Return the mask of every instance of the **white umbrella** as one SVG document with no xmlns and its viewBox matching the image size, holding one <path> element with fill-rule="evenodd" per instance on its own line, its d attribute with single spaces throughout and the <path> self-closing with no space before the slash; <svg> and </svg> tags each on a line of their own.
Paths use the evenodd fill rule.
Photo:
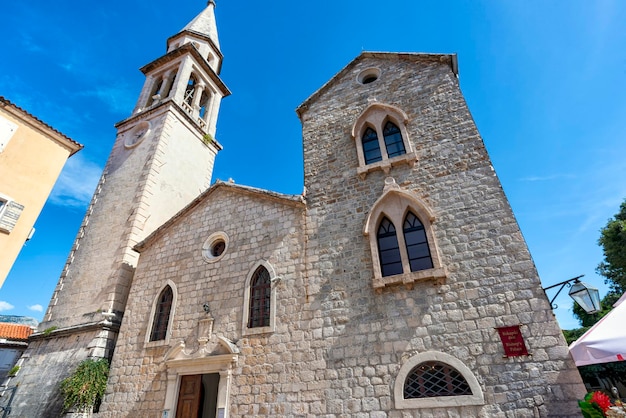
<svg viewBox="0 0 626 418">
<path fill-rule="evenodd" d="M 614 305 L 613 309 L 577 340 L 572 343 L 569 347 L 570 352 L 577 366 L 618 361 L 622 361 L 626 359 L 626 303 L 621 303 L 626 300 L 626 292 Z"/>
</svg>

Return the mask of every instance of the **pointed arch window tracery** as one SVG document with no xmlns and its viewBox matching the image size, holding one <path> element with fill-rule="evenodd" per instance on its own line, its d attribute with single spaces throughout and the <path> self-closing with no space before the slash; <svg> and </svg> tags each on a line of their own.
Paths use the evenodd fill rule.
<svg viewBox="0 0 626 418">
<path fill-rule="evenodd" d="M 387 121 L 383 129 L 383 135 L 386 149 L 388 157 L 391 158 L 401 155 L 405 154 L 406 152 L 401 132 L 399 128 L 393 123 L 389 121 Z"/>
<path fill-rule="evenodd" d="M 391 221 L 385 216 L 381 221 L 379 226 L 377 235 L 378 247 L 382 276 L 388 276 L 402 273 L 402 261 L 395 227 Z"/>
<path fill-rule="evenodd" d="M 355 140 L 359 165 L 357 172 L 363 179 L 370 171 L 381 170 L 388 174 L 393 166 L 403 164 L 414 165 L 417 159 L 416 153 L 412 149 L 407 130 L 408 116 L 400 109 L 394 106 L 378 103 L 374 103 L 367 107 L 355 122 L 352 128 L 352 136 Z"/>
<path fill-rule="evenodd" d="M 382 195 L 374 205 L 368 215 L 364 229 L 364 235 L 368 237 L 372 256 L 373 280 L 373 287 L 378 290 L 390 285 L 403 284 L 411 288 L 414 283 L 425 280 L 434 280 L 440 284 L 444 281 L 447 274 L 440 261 L 431 222 L 435 221 L 432 213 L 420 200 L 410 192 L 400 189 L 392 178 L 387 178 L 386 183 L 386 188 Z"/>
<path fill-rule="evenodd" d="M 426 235 L 426 231 L 422 223 L 416 215 L 409 211 L 404 219 L 403 231 L 407 254 L 409 260 L 411 271 L 416 271 L 428 269 L 433 267 L 432 259 Z"/>
<path fill-rule="evenodd" d="M 166 338 L 172 305 L 174 297 L 172 289 L 168 284 L 162 291 L 159 296 L 154 315 L 150 337 L 150 341 L 166 340 Z"/>
<path fill-rule="evenodd" d="M 242 324 L 242 330 L 245 335 L 273 332 L 275 328 L 276 306 L 276 288 L 275 284 L 278 280 L 271 264 L 264 260 L 261 260 L 250 270 L 246 279 L 244 291 L 244 312 Z"/>
<path fill-rule="evenodd" d="M 250 288 L 250 301 L 249 312 L 250 310 L 248 327 L 251 328 L 268 326 L 270 317 L 271 289 L 271 284 L 269 272 L 262 266 L 258 267 L 253 276 Z"/>
<path fill-rule="evenodd" d="M 382 160 L 382 156 L 379 143 L 378 138 L 376 131 L 369 127 L 368 127 L 363 134 L 361 139 L 363 151 L 364 156 L 366 164 L 370 164 Z"/>
</svg>

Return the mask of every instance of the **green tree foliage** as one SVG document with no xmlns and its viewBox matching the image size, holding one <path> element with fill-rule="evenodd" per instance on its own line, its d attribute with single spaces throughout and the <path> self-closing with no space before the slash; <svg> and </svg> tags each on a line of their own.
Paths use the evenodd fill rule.
<svg viewBox="0 0 626 418">
<path fill-rule="evenodd" d="M 610 219 L 605 227 L 601 229 L 601 235 L 598 241 L 599 245 L 603 248 L 604 260 L 597 267 L 597 273 L 605 277 L 605 281 L 610 287 L 612 292 L 622 294 L 626 289 L 626 199 L 620 206 L 620 212 Z"/>
<path fill-rule="evenodd" d="M 577 318 L 583 328 L 591 326 L 608 313 L 613 307 L 613 305 L 626 290 L 626 199 L 620 206 L 620 211 L 614 217 L 609 219 L 605 227 L 600 230 L 600 237 L 597 242 L 603 249 L 604 260 L 597 267 L 596 272 L 605 278 L 605 283 L 609 285 L 609 291 L 601 302 L 602 311 L 595 314 L 587 314 L 581 307 L 574 303 L 573 313 Z M 576 335 L 580 330 L 570 330 L 570 336 Z"/>
<path fill-rule="evenodd" d="M 61 391 L 64 396 L 64 410 L 67 411 L 74 407 L 80 411 L 86 411 L 92 408 L 99 403 L 105 393 L 109 370 L 109 364 L 107 359 L 87 359 L 80 363 L 75 372 L 61 382 Z"/>
</svg>

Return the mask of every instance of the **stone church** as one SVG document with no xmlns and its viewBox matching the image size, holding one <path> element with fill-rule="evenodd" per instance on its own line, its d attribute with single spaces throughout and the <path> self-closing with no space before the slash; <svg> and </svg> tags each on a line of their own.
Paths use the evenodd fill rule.
<svg viewBox="0 0 626 418">
<path fill-rule="evenodd" d="M 85 358 L 110 358 L 111 366 L 106 393 L 94 416 L 171 418 L 190 417 L 578 417 L 577 400 L 586 393 L 544 292 L 525 242 L 459 87 L 456 55 L 363 52 L 295 109 L 303 125 L 304 194 L 286 195 L 227 182 L 211 182 L 214 159 L 223 146 L 214 138 L 220 101 L 231 93 L 220 78 L 222 58 L 212 2 L 178 33 L 168 39 L 165 54 L 141 68 L 147 79 L 131 116 L 116 125 L 118 132 L 109 158 L 40 328 L 32 337 L 20 371 L 11 417 L 57 417 L 63 406 L 58 384 Z M 517 351 L 506 345 L 505 326 L 516 339 Z"/>
</svg>

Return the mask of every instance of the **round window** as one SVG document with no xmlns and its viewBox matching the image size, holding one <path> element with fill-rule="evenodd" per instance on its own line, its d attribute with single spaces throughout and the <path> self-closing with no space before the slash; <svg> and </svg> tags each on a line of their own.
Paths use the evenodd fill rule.
<svg viewBox="0 0 626 418">
<path fill-rule="evenodd" d="M 210 235 L 204 243 L 202 249 L 202 254 L 205 261 L 210 262 L 215 262 L 221 259 L 224 255 L 228 246 L 228 236 L 223 232 L 217 232 Z"/>
<path fill-rule="evenodd" d="M 362 84 L 368 84 L 372 83 L 377 80 L 380 76 L 381 73 L 379 68 L 369 68 L 360 72 L 357 78 L 358 82 Z"/>
<path fill-rule="evenodd" d="M 225 249 L 226 243 L 222 240 L 217 240 L 212 246 L 210 251 L 212 255 L 212 256 L 217 257 L 221 256 Z"/>
</svg>

